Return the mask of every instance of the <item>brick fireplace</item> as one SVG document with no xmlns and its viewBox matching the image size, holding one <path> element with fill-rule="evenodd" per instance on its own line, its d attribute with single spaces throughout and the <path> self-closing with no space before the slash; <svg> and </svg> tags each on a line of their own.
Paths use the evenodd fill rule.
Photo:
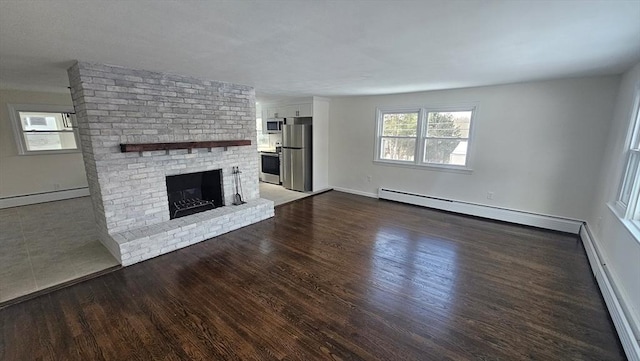
<svg viewBox="0 0 640 361">
<path fill-rule="evenodd" d="M 123 265 L 129 265 L 192 244 L 273 216 L 273 202 L 259 198 L 258 178 L 259 160 L 256 145 L 255 118 L 255 93 L 252 87 L 188 77 L 106 65 L 77 62 L 68 71 L 89 186 L 102 242 Z M 194 214 L 171 217 L 170 201 L 167 189 L 168 179 L 177 179 L 181 175 L 219 171 L 222 205 Z M 120 144 L 225 141 L 228 140 L 249 140 L 252 145 L 211 148 L 199 148 L 130 152 L 122 152 Z M 240 168 L 245 204 L 237 206 L 232 205 L 234 192 L 232 168 L 236 166 Z"/>
</svg>

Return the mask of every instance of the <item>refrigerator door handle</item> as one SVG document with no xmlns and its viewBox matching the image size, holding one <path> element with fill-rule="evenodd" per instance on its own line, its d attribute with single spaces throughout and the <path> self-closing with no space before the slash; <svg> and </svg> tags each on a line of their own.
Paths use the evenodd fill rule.
<svg viewBox="0 0 640 361">
<path fill-rule="evenodd" d="M 283 170 L 281 175 L 282 181 L 282 185 L 286 188 L 291 188 L 290 179 L 291 166 L 290 165 L 291 161 L 290 156 L 290 150 L 286 148 L 282 148 L 282 170 Z"/>
</svg>

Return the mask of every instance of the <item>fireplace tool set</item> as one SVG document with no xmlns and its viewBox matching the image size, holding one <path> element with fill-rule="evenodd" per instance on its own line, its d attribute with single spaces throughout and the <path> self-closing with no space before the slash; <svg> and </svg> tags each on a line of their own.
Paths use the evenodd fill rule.
<svg viewBox="0 0 640 361">
<path fill-rule="evenodd" d="M 241 181 L 240 176 L 241 171 L 240 171 L 238 166 L 234 166 L 232 169 L 232 173 L 234 178 L 235 189 L 235 193 L 233 199 L 234 199 L 232 204 L 235 205 L 240 205 L 245 203 L 247 203 L 243 201 L 243 193 Z"/>
</svg>

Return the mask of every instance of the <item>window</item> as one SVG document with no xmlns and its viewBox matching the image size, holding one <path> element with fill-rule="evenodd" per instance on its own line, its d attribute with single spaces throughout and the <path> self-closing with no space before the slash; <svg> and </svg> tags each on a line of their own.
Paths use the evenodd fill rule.
<svg viewBox="0 0 640 361">
<path fill-rule="evenodd" d="M 420 108 L 392 109 L 377 109 L 376 152 L 374 160 L 379 162 L 423 166 L 429 166 L 459 169 L 469 169 L 469 154 L 472 124 L 476 106 L 440 109 Z"/>
<path fill-rule="evenodd" d="M 73 108 L 65 106 L 39 105 L 9 105 L 9 113 L 13 123 L 14 133 L 18 147 L 19 154 L 36 154 L 73 152 L 78 151 L 78 138 L 77 133 L 73 124 Z"/>
<path fill-rule="evenodd" d="M 628 148 L 626 153 L 626 163 L 618 194 L 617 205 L 622 211 L 623 218 L 629 219 L 635 221 L 640 221 L 640 88 L 636 92 L 636 96 L 631 119 L 633 120 L 632 125 Z"/>
<path fill-rule="evenodd" d="M 453 111 L 449 112 L 437 111 L 427 113 L 427 124 L 424 139 L 424 145 L 423 162 L 426 164 L 448 164 L 460 166 L 465 166 L 467 162 L 467 152 L 472 111 Z"/>
<path fill-rule="evenodd" d="M 416 137 L 418 133 L 418 120 L 420 112 L 384 112 L 382 116 L 381 124 L 380 149 L 379 155 L 380 159 L 413 162 L 415 158 L 416 141 Z"/>
</svg>

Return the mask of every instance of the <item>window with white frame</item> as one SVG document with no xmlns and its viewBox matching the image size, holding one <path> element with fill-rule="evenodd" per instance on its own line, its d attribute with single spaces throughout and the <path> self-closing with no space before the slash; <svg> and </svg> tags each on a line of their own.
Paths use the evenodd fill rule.
<svg viewBox="0 0 640 361">
<path fill-rule="evenodd" d="M 376 152 L 374 160 L 380 162 L 421 166 L 430 166 L 463 169 L 469 169 L 469 154 L 472 124 L 476 106 L 468 107 L 438 108 L 407 108 L 401 109 L 379 108 L 377 112 L 376 145 Z"/>
<path fill-rule="evenodd" d="M 621 181 L 617 202 L 618 207 L 623 211 L 623 217 L 635 221 L 640 221 L 640 88 L 636 92 L 635 102 L 632 113 L 631 133 L 626 154 L 626 163 Z"/>
<path fill-rule="evenodd" d="M 379 117 L 379 123 L 378 127 L 379 131 L 379 147 L 378 156 L 380 160 L 386 160 L 406 162 L 414 162 L 417 141 L 420 110 L 414 111 L 404 111 L 400 112 L 392 111 L 382 111 Z"/>
<path fill-rule="evenodd" d="M 73 108 L 66 106 L 42 105 L 8 104 L 9 112 L 12 122 L 17 146 L 19 154 L 36 154 L 59 153 L 73 152 L 78 151 L 79 142 L 77 132 L 73 124 Z"/>
</svg>

